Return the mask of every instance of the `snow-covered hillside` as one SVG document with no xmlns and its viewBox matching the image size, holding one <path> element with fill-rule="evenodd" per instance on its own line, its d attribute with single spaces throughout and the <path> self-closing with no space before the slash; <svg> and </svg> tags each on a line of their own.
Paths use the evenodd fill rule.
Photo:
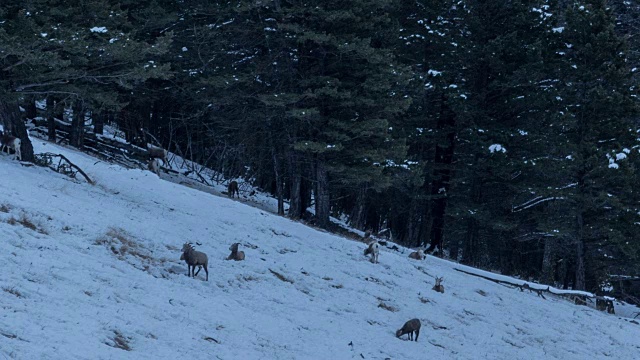
<svg viewBox="0 0 640 360">
<path fill-rule="evenodd" d="M 318 231 L 245 204 L 163 180 L 148 171 L 126 170 L 74 151 L 36 140 L 35 152 L 63 153 L 98 182 L 93 186 L 38 167 L 26 167 L 0 154 L 0 359 L 15 359 L 449 359 L 631 359 L 640 357 L 640 326 L 625 319 L 550 296 L 546 298 L 454 271 L 455 264 L 432 257 L 424 261 L 408 260 L 407 253 L 382 249 L 379 264 L 371 264 L 363 255 L 364 244 Z M 209 282 L 204 282 L 204 271 L 195 279 L 186 277 L 187 266 L 179 261 L 181 245 L 186 241 L 202 244 L 196 247 L 209 255 Z M 395 338 L 395 331 L 411 318 L 421 319 L 423 328 L 417 343 Z M 225 261 L 230 244 L 240 242 L 247 259 L 241 262 Z M 444 277 L 445 294 L 432 291 L 435 276 Z"/>
</svg>

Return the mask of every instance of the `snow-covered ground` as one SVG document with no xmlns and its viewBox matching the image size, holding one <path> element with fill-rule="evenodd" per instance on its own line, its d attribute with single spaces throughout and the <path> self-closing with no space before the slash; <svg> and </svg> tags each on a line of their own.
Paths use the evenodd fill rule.
<svg viewBox="0 0 640 360">
<path fill-rule="evenodd" d="M 459 265 L 430 256 L 424 262 L 407 259 L 408 251 L 381 250 L 379 265 L 370 263 L 363 255 L 364 244 L 318 231 L 243 203 L 161 179 L 148 171 L 126 170 L 75 151 L 34 139 L 35 151 L 62 153 L 98 182 L 93 186 L 81 180 L 73 180 L 44 168 L 22 166 L 8 156 L 0 156 L 0 359 L 11 359 L 491 359 L 638 359 L 640 352 L 640 325 L 630 319 L 610 315 L 548 295 L 548 299 L 453 270 Z M 204 270 L 195 280 L 186 276 L 187 266 L 179 261 L 181 245 L 187 241 L 201 244 L 196 247 L 209 255 L 209 282 L 204 281 Z M 420 318 L 423 327 L 417 343 L 395 338 L 395 331 L 411 318 Z M 247 259 L 241 262 L 225 261 L 230 244 L 240 242 Z M 435 276 L 444 277 L 445 294 L 431 290 Z"/>
</svg>

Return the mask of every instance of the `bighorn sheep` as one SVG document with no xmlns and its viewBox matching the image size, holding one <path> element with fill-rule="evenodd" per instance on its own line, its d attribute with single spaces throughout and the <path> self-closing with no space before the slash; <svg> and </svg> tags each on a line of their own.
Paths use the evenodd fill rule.
<svg viewBox="0 0 640 360">
<path fill-rule="evenodd" d="M 396 331 L 396 337 L 400 338 L 402 335 L 407 334 L 410 341 L 414 340 L 413 339 L 413 334 L 415 331 L 415 341 L 417 342 L 421 327 L 421 323 L 419 319 L 415 318 L 408 321 L 402 326 L 402 328 Z"/>
<path fill-rule="evenodd" d="M 147 144 L 149 156 L 151 160 L 158 159 L 159 159 L 163 162 L 163 166 L 167 166 L 169 163 L 167 156 L 168 154 L 167 150 L 163 149 L 164 148 L 154 146 L 150 144 Z"/>
<path fill-rule="evenodd" d="M 180 258 L 180 260 L 184 260 L 188 266 L 188 276 L 196 277 L 203 266 L 206 274 L 206 281 L 208 281 L 208 258 L 206 254 L 195 250 L 190 243 L 185 243 L 182 248 L 183 253 Z M 195 272 L 195 267 L 198 266 L 198 270 L 199 271 Z"/>
<path fill-rule="evenodd" d="M 9 149 L 13 149 L 15 152 L 15 158 L 21 161 L 21 140 L 14 136 L 10 135 L 6 132 L 1 132 L 0 145 L 0 151 L 5 151 L 9 154 Z"/>
<path fill-rule="evenodd" d="M 379 243 L 376 241 L 372 241 L 365 250 L 364 253 L 365 256 L 371 254 L 371 258 L 370 261 L 373 263 L 378 263 L 379 251 Z"/>
<path fill-rule="evenodd" d="M 228 197 L 229 195 L 232 199 L 234 197 L 234 193 L 236 194 L 239 199 L 239 187 L 237 182 L 235 181 L 231 181 L 228 186 Z"/>
<path fill-rule="evenodd" d="M 151 158 L 148 165 L 148 169 L 153 172 L 157 175 L 159 176 L 160 167 L 158 163 L 159 159 L 155 158 Z"/>
<path fill-rule="evenodd" d="M 433 290 L 438 291 L 436 292 L 444 293 L 444 286 L 440 283 L 444 280 L 443 279 L 441 276 L 440 278 L 436 277 L 435 282 L 436 280 L 436 283 L 432 289 Z"/>
<path fill-rule="evenodd" d="M 229 251 L 230 249 L 231 253 L 227 258 L 226 260 L 230 260 L 241 261 L 245 259 L 245 255 L 243 251 L 238 251 L 238 246 L 239 248 L 240 243 L 235 243 L 230 246 Z"/>
<path fill-rule="evenodd" d="M 418 249 L 420 250 L 413 252 L 409 254 L 409 258 L 418 260 L 422 260 L 426 258 L 422 249 Z"/>
</svg>

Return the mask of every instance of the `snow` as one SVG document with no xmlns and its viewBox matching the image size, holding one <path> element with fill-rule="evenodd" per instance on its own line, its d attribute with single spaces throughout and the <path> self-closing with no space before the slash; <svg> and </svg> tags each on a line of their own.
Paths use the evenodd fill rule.
<svg viewBox="0 0 640 360">
<path fill-rule="evenodd" d="M 419 358 L 454 359 L 635 359 L 640 349 L 639 325 L 619 316 L 609 315 L 549 294 L 545 300 L 535 295 L 459 272 L 455 268 L 491 274 L 430 256 L 424 262 L 407 259 L 410 249 L 391 250 L 382 246 L 378 265 L 370 263 L 363 255 L 364 244 L 319 231 L 236 200 L 216 196 L 185 184 L 165 181 L 149 171 L 127 170 L 76 151 L 35 139 L 35 152 L 62 153 L 98 182 L 95 186 L 37 167 L 26 167 L 0 154 L 0 251 L 3 269 L 0 284 L 0 358 L 35 359 L 160 359 L 211 358 L 226 359 L 415 359 Z M 186 277 L 186 265 L 179 261 L 181 245 L 187 241 L 202 244 L 195 247 L 209 255 L 209 281 L 205 283 L 203 270 L 196 279 Z M 419 318 L 423 325 L 418 343 L 395 338 L 395 331 L 411 318 Z M 225 261 L 230 244 L 240 242 L 247 259 L 241 262 Z M 436 276 L 444 278 L 444 295 L 431 290 Z M 116 340 L 131 351 L 114 347 Z"/>
<path fill-rule="evenodd" d="M 104 33 L 108 32 L 107 28 L 105 27 L 93 27 L 89 30 L 92 32 L 97 33 Z"/>
<path fill-rule="evenodd" d="M 489 149 L 490 153 L 499 152 L 506 153 L 507 150 L 501 145 L 499 144 L 493 144 L 489 146 Z"/>
</svg>

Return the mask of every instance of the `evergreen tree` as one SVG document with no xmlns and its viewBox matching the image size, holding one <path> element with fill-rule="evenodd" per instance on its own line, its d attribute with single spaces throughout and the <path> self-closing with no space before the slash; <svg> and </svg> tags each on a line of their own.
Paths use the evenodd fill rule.
<svg viewBox="0 0 640 360">
<path fill-rule="evenodd" d="M 614 31 L 614 19 L 604 1 L 594 0 L 578 4 L 568 10 L 566 27 L 562 33 L 567 49 L 562 53 L 561 84 L 560 93 L 563 107 L 554 124 L 564 148 L 568 153 L 561 169 L 556 168 L 556 176 L 561 182 L 555 187 L 562 190 L 564 216 L 556 218 L 557 231 L 561 232 L 571 247 L 575 272 L 574 288 L 595 290 L 609 270 L 624 268 L 623 264 L 637 263 L 640 242 L 632 229 L 632 214 L 637 214 L 638 195 L 633 186 L 636 155 L 632 150 L 636 141 L 633 117 L 637 114 L 637 105 L 629 83 L 631 73 L 626 61 L 627 55 L 625 43 Z"/>
</svg>

